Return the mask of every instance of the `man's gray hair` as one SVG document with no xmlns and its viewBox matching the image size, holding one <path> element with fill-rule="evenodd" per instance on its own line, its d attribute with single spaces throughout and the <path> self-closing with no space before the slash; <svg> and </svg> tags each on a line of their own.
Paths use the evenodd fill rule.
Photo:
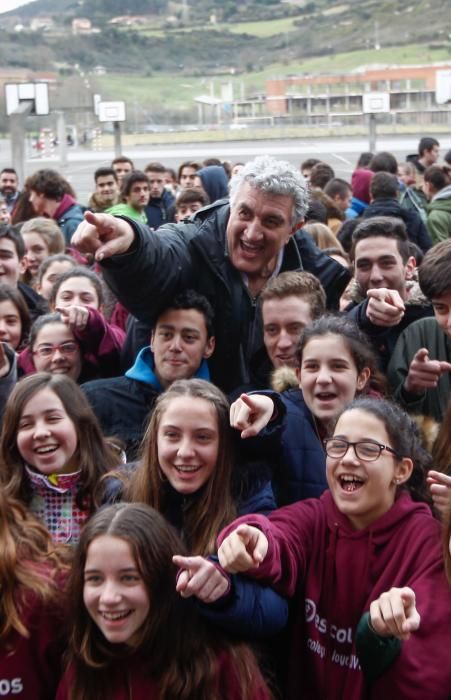
<svg viewBox="0 0 451 700">
<path fill-rule="evenodd" d="M 236 201 L 238 192 L 244 183 L 248 183 L 253 187 L 260 189 L 265 192 L 278 195 L 292 196 L 294 203 L 292 222 L 293 227 L 304 218 L 308 208 L 309 200 L 307 185 L 303 176 L 293 165 L 285 161 L 281 161 L 269 156 L 260 156 L 246 164 L 242 170 L 230 180 L 230 200 L 232 208 Z"/>
</svg>

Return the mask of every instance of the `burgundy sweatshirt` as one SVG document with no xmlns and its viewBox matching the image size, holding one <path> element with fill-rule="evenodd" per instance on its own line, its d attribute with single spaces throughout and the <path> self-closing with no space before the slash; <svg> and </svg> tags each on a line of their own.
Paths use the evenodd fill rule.
<svg viewBox="0 0 451 700">
<path fill-rule="evenodd" d="M 451 593 L 445 578 L 441 552 L 440 527 L 425 504 L 414 503 L 406 492 L 401 495 L 390 510 L 363 530 L 354 530 L 348 519 L 337 509 L 329 491 L 318 499 L 306 500 L 272 512 L 268 519 L 260 515 L 243 516 L 222 531 L 218 542 L 243 522 L 260 528 L 269 539 L 268 553 L 261 565 L 247 573 L 253 577 L 268 583 L 281 593 L 296 599 L 287 698 L 307 700 L 361 700 L 366 697 L 375 700 L 447 700 L 451 694 Z M 414 590 L 421 619 L 420 629 L 402 644 L 401 655 L 367 693 L 355 649 L 355 630 L 362 614 L 369 610 L 370 603 L 393 586 L 398 587 L 409 586 Z"/>
<path fill-rule="evenodd" d="M 161 700 L 158 684 L 146 674 L 146 668 L 142 658 L 135 655 L 121 660 L 115 665 L 119 668 L 115 673 L 114 684 L 115 691 L 112 700 L 156 700 Z M 235 673 L 231 658 L 225 651 L 219 658 L 219 666 L 217 678 L 217 687 L 221 692 L 220 697 L 224 700 L 242 700 L 242 690 Z M 59 686 L 56 696 L 56 700 L 69 700 L 69 689 L 73 684 L 74 671 L 73 667 L 69 667 L 65 673 Z M 270 700 L 269 691 L 259 682 L 255 682 L 249 700 Z"/>
<path fill-rule="evenodd" d="M 62 621 L 61 611 L 52 603 L 43 604 L 34 593 L 28 592 L 22 597 L 21 608 L 22 614 L 21 618 L 30 634 L 28 638 L 13 631 L 6 644 L 0 646 L 0 697 L 15 700 L 50 700 L 55 697 L 56 689 L 61 676 L 61 658 L 63 649 L 59 637 L 61 633 Z"/>
</svg>

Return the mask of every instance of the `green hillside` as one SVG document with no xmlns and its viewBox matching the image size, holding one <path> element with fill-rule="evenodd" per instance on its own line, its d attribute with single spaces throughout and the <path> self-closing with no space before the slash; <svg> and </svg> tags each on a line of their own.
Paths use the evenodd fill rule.
<svg viewBox="0 0 451 700">
<path fill-rule="evenodd" d="M 38 0 L 11 13 L 1 14 L 0 66 L 58 71 L 63 82 L 56 98 L 64 107 L 80 103 L 79 94 L 88 75 L 91 92 L 100 92 L 103 99 L 125 99 L 136 123 L 157 122 L 164 117 L 171 121 L 198 119 L 193 98 L 201 94 L 219 96 L 222 82 L 232 83 L 235 97 L 263 92 L 266 78 L 293 74 L 346 71 L 370 63 L 420 63 L 451 60 L 451 44 L 445 19 L 449 16 L 450 0 L 422 0 L 409 6 L 402 0 L 351 0 L 337 4 L 324 0 L 299 0 L 288 3 L 275 0 L 223 0 L 220 4 L 209 0 L 191 0 L 184 9 L 182 3 L 163 0 L 128 0 L 125 11 L 122 0 Z M 91 19 L 95 32 L 73 36 L 71 25 L 73 18 L 82 16 Z M 43 16 L 53 17 L 53 26 L 46 31 L 31 32 L 30 20 Z M 140 16 L 131 27 L 123 21 L 112 25 L 111 18 L 125 13 Z M 12 15 L 25 25 L 21 32 L 14 31 Z M 92 95 L 86 93 L 82 101 L 92 104 Z"/>
</svg>

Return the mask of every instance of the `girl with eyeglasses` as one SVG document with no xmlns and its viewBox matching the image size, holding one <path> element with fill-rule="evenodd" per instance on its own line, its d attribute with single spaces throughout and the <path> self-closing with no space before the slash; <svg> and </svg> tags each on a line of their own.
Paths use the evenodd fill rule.
<svg viewBox="0 0 451 700">
<path fill-rule="evenodd" d="M 92 342 L 80 336 L 62 313 L 54 312 L 38 317 L 31 328 L 29 344 L 20 354 L 18 363 L 19 369 L 25 374 L 31 374 L 37 372 L 49 372 L 53 374 L 65 374 L 79 384 L 108 374 L 110 354 L 105 346 L 105 355 L 92 353 Z"/>
<path fill-rule="evenodd" d="M 319 497 L 327 487 L 325 468 L 325 454 L 321 440 L 330 435 L 337 416 L 356 396 L 370 392 L 377 394 L 369 385 L 377 375 L 376 360 L 369 340 L 353 321 L 345 316 L 326 315 L 307 325 L 302 332 L 296 354 L 298 365 L 296 372 L 298 386 L 278 393 L 272 391 L 244 394 L 231 405 L 231 425 L 241 431 L 241 438 L 255 438 L 242 444 L 242 449 L 258 456 L 261 452 L 274 466 L 274 486 L 278 505 L 285 505 L 311 497 Z M 287 367 L 276 371 L 286 375 Z"/>
<path fill-rule="evenodd" d="M 425 477 L 431 459 L 421 446 L 416 426 L 398 406 L 383 399 L 360 398 L 351 403 L 340 415 L 330 437 L 325 440 L 328 490 L 318 499 L 311 499 L 274 511 L 266 518 L 260 515 L 243 516 L 220 534 L 219 561 L 227 572 L 243 572 L 294 599 L 291 658 L 286 698 L 342 700 L 393 698 L 400 700 L 448 700 L 451 690 L 451 668 L 449 664 L 449 646 L 451 642 L 451 596 L 446 584 L 440 544 L 440 526 L 426 501 Z"/>
<path fill-rule="evenodd" d="M 59 543 L 76 543 L 83 525 L 102 499 L 98 485 L 100 478 L 120 463 L 120 457 L 103 436 L 96 418 L 80 388 L 67 376 L 58 374 L 38 373 L 22 379 L 12 392 L 6 405 L 0 442 L 0 481 L 5 492 L 25 504 L 32 513 L 45 524 L 53 540 Z"/>
</svg>

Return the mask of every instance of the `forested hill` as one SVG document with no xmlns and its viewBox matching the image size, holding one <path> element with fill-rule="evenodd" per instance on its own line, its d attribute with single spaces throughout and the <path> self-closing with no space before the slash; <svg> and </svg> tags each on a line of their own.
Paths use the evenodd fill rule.
<svg viewBox="0 0 451 700">
<path fill-rule="evenodd" d="M 278 62 L 286 65 L 313 56 L 330 55 L 373 47 L 378 44 L 395 47 L 416 43 L 442 48 L 451 46 L 447 25 L 449 14 L 449 0 L 422 0 L 409 5 L 403 0 L 349 0 L 340 4 L 322 0 L 282 2 L 275 0 L 220 0 L 190 0 L 175 2 L 168 0 L 66 0 L 37 0 L 14 11 L 0 15 L 2 38 L 0 45 L 0 66 L 9 66 L 52 70 L 77 64 L 86 71 L 102 64 L 107 71 L 128 72 L 183 71 L 187 73 L 211 72 L 225 68 L 238 72 L 261 69 L 271 63 Z M 72 35 L 73 18 L 90 19 L 92 29 L 85 34 Z M 48 26 L 36 28 L 36 22 L 48 19 Z"/>
</svg>

